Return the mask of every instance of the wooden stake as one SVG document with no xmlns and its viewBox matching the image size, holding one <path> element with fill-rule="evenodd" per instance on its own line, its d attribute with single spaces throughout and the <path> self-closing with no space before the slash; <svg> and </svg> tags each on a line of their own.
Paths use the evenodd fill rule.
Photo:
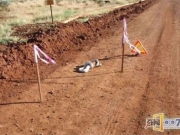
<svg viewBox="0 0 180 135">
<path fill-rule="evenodd" d="M 38 61 L 36 64 L 37 69 L 37 73 L 38 85 L 40 98 L 40 102 L 42 102 L 41 88 L 40 75 Z"/>
<path fill-rule="evenodd" d="M 125 51 L 124 42 L 124 25 L 123 27 L 123 31 L 122 35 L 123 33 L 122 38 L 122 58 L 121 71 L 123 74 L 124 66 L 124 49 Z"/>
<path fill-rule="evenodd" d="M 124 66 L 124 26 L 123 28 L 123 32 L 122 35 L 123 33 L 122 38 L 122 60 L 121 67 L 121 71 L 123 74 Z"/>
<path fill-rule="evenodd" d="M 53 23 L 53 16 L 52 9 L 52 5 L 50 4 L 51 15 L 52 21 L 52 25 Z"/>
<path fill-rule="evenodd" d="M 124 66 L 124 44 L 122 40 L 122 60 L 121 71 L 123 74 Z"/>
</svg>

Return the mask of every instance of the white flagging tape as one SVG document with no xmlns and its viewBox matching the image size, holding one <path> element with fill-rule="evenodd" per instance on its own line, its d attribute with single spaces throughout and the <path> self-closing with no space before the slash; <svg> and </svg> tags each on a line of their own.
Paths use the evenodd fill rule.
<svg viewBox="0 0 180 135">
<path fill-rule="evenodd" d="M 85 63 L 83 67 L 78 68 L 78 72 L 85 73 L 89 72 L 89 70 L 95 67 L 98 67 L 102 65 L 97 58 L 96 60 L 92 61 L 93 62 L 88 61 Z"/>
</svg>

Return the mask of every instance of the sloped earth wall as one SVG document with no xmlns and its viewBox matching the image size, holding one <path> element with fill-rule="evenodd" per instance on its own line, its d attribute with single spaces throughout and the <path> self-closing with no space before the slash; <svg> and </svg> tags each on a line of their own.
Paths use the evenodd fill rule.
<svg viewBox="0 0 180 135">
<path fill-rule="evenodd" d="M 82 23 L 76 20 L 66 24 L 56 23 L 56 25 L 46 24 L 39 24 L 33 25 L 29 24 L 21 27 L 14 28 L 15 30 L 14 35 L 23 37 L 28 38 L 28 42 L 19 44 L 17 43 L 11 44 L 10 43 L 6 49 L 0 52 L 0 79 L 4 81 L 9 80 L 7 81 L 16 80 L 25 80 L 36 79 L 36 66 L 34 61 L 33 46 L 34 44 L 38 45 L 41 49 L 56 60 L 58 64 L 55 66 L 42 64 L 40 61 L 41 75 L 42 79 L 45 77 L 59 66 L 65 66 L 66 63 L 72 61 L 76 56 L 76 55 L 82 51 L 88 51 L 93 45 L 96 42 L 102 38 L 106 38 L 107 35 L 112 34 L 107 31 L 112 28 L 111 27 L 119 25 L 119 27 L 122 27 L 122 23 L 123 15 L 130 19 L 134 16 L 142 12 L 147 8 L 153 4 L 154 0 L 147 0 L 142 2 L 141 2 L 128 6 L 123 7 L 110 12 L 99 17 L 91 18 L 86 22 Z"/>
</svg>

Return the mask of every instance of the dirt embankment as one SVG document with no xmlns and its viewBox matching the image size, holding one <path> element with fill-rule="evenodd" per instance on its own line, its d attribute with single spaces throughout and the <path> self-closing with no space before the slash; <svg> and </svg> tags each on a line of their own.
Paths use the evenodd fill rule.
<svg viewBox="0 0 180 135">
<path fill-rule="evenodd" d="M 77 53 L 81 52 L 83 50 L 89 50 L 90 47 L 101 38 L 105 38 L 108 34 L 108 29 L 115 25 L 119 25 L 121 28 L 121 21 L 124 15 L 128 17 L 141 13 L 145 9 L 149 7 L 153 2 L 153 0 L 148 0 L 132 5 L 123 7 L 115 10 L 107 14 L 105 14 L 99 17 L 89 19 L 87 22 L 81 23 L 76 20 L 66 24 L 57 23 L 54 27 L 49 24 L 45 24 L 27 25 L 15 28 L 16 32 L 13 34 L 28 38 L 28 42 L 25 44 L 12 44 L 7 47 L 5 51 L 0 51 L 0 79 L 8 80 L 19 79 L 30 79 L 35 78 L 35 66 L 32 45 L 36 44 L 44 51 L 55 59 L 59 63 L 63 65 L 67 62 L 71 60 L 75 57 Z M 44 76 L 53 71 L 52 65 L 47 65 L 42 67 L 42 71 L 46 70 L 46 73 L 42 73 Z"/>
</svg>

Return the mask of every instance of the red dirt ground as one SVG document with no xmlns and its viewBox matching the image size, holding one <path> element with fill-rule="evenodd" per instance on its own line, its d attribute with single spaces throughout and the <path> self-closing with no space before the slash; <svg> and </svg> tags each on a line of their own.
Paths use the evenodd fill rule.
<svg viewBox="0 0 180 135">
<path fill-rule="evenodd" d="M 150 129 L 144 129 L 146 119 L 157 113 L 164 113 L 166 117 L 171 118 L 180 117 L 179 108 L 179 99 L 180 85 L 179 81 L 180 69 L 180 63 L 179 59 L 180 55 L 180 41 L 179 37 L 180 33 L 180 0 L 159 0 L 155 2 L 152 0 L 146 0 L 145 2 L 115 10 L 108 14 L 97 18 L 93 18 L 89 21 L 85 23 L 80 23 L 76 21 L 66 24 L 58 24 L 54 27 L 50 29 L 48 24 L 36 25 L 29 25 L 17 28 L 15 34 L 20 36 L 29 38 L 28 43 L 24 45 L 13 44 L 6 48 L 1 49 L 0 66 L 1 87 L 0 94 L 2 103 L 28 102 L 39 101 L 39 95 L 38 91 L 32 45 L 36 44 L 40 47 L 57 61 L 58 65 L 46 65 L 41 63 L 42 92 L 43 102 L 39 103 L 18 104 L 0 105 L 0 112 L 1 116 L 0 123 L 0 134 L 5 135 L 84 135 L 156 135 L 161 133 Z M 125 66 L 124 73 L 120 73 L 121 61 L 122 18 L 125 14 L 128 18 L 128 29 L 130 40 L 134 42 L 139 39 L 144 45 L 150 54 L 138 57 L 125 57 Z M 88 74 L 81 74 L 74 72 L 74 68 L 88 60 L 94 59 L 98 59 L 102 62 L 102 67 L 92 69 Z M 167 134 L 176 135 L 180 134 L 180 130 L 165 130 L 163 134 Z M 126 54 L 130 54 L 129 46 L 126 46 Z"/>
</svg>

